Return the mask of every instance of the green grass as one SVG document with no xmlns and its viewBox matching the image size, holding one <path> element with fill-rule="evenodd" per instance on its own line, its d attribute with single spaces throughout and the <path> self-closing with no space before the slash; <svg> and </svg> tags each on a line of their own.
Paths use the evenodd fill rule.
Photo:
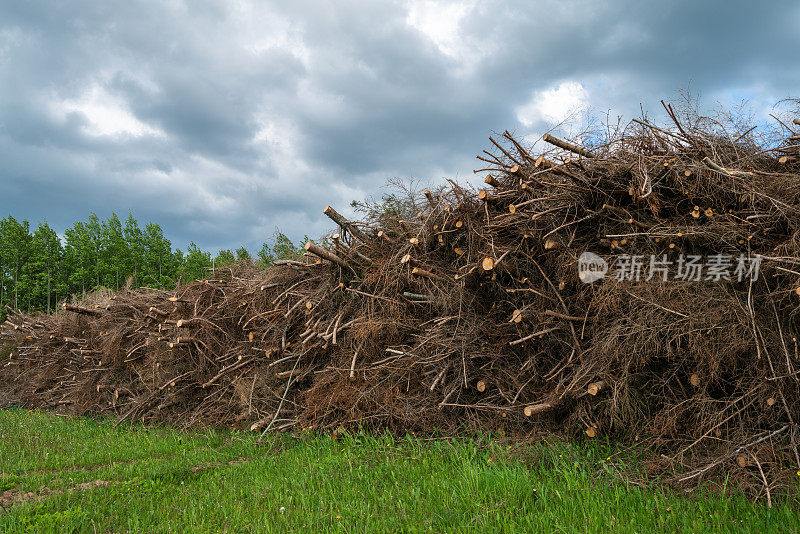
<svg viewBox="0 0 800 534">
<path fill-rule="evenodd" d="M 178 432 L 170 429 L 138 426 L 113 428 L 111 420 L 65 419 L 42 411 L 0 410 L 0 489 L 36 493 L 36 498 L 0 511 L 0 532 L 97 531 L 195 532 L 200 531 L 343 531 L 606 532 L 702 531 L 707 532 L 800 532 L 800 515 L 795 504 L 782 503 L 771 509 L 753 505 L 739 496 L 706 493 L 691 497 L 675 495 L 656 486 L 632 488 L 613 475 L 621 466 L 611 446 L 542 442 L 511 453 L 508 446 L 488 439 L 431 441 L 385 436 L 346 435 L 339 440 L 313 434 L 274 437 L 259 446 L 254 435 L 236 431 Z M 101 479 L 109 486 L 78 490 L 76 485 Z"/>
</svg>

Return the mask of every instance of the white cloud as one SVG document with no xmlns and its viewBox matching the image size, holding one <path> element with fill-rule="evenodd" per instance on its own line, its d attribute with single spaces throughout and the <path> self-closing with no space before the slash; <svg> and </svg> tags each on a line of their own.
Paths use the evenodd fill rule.
<svg viewBox="0 0 800 534">
<path fill-rule="evenodd" d="M 165 137 L 164 132 L 145 123 L 136 118 L 123 100 L 111 94 L 95 82 L 80 98 L 71 100 L 62 100 L 53 104 L 52 111 L 64 120 L 70 113 L 78 113 L 83 115 L 88 122 L 84 129 L 85 133 L 94 136 L 131 136 L 135 137 L 148 136 Z"/>
<path fill-rule="evenodd" d="M 219 48 L 227 52 L 225 44 L 232 41 L 251 54 L 257 56 L 268 56 L 273 50 L 282 50 L 290 53 L 307 67 L 310 65 L 312 51 L 306 45 L 293 21 L 281 15 L 262 2 L 250 0 L 244 0 L 230 4 L 229 25 L 222 37 L 224 41 Z M 246 63 L 251 59 L 245 56 L 237 60 Z M 225 58 L 228 62 L 231 58 Z"/>
<path fill-rule="evenodd" d="M 455 59 L 462 59 L 466 51 L 462 36 L 460 35 L 459 28 L 462 20 L 469 13 L 473 7 L 472 3 L 466 2 L 446 2 L 430 0 L 413 0 L 410 5 L 406 22 L 429 38 L 437 47 L 441 53 Z"/>
<path fill-rule="evenodd" d="M 575 114 L 584 112 L 588 106 L 589 94 L 582 84 L 574 81 L 563 81 L 558 86 L 534 92 L 529 102 L 515 109 L 517 120 L 525 127 L 530 127 L 543 120 L 553 125 L 563 122 Z"/>
</svg>

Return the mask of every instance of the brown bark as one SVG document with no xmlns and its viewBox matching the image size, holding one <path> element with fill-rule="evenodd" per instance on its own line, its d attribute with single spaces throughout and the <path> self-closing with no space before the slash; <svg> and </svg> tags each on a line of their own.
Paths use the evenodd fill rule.
<svg viewBox="0 0 800 534">
<path fill-rule="evenodd" d="M 595 156 L 593 153 L 583 147 L 559 139 L 554 137 L 549 134 L 545 134 L 542 139 L 546 142 L 563 149 L 587 158 L 594 158 Z"/>
<path fill-rule="evenodd" d="M 327 206 L 322 212 L 343 229 L 348 232 L 354 237 L 362 242 L 366 241 L 366 237 L 360 229 L 330 206 Z"/>
<path fill-rule="evenodd" d="M 68 311 L 82 315 L 93 316 L 99 316 L 102 312 L 95 310 L 65 303 L 61 306 L 64 311 Z"/>
<path fill-rule="evenodd" d="M 487 175 L 485 179 L 485 183 L 490 185 L 493 187 L 497 188 L 501 187 L 501 184 L 490 174 L 488 175 Z"/>
<path fill-rule="evenodd" d="M 310 241 L 305 244 L 305 250 L 321 258 L 329 261 L 345 268 L 350 268 L 349 264 L 344 260 L 330 251 L 312 243 Z"/>
<path fill-rule="evenodd" d="M 412 274 L 415 275 L 427 278 L 432 279 L 443 281 L 446 279 L 432 272 L 415 266 L 412 270 Z"/>
</svg>

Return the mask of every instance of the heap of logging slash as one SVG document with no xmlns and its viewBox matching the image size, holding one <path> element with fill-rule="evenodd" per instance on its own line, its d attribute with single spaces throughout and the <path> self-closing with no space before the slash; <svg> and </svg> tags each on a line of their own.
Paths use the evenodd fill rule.
<svg viewBox="0 0 800 534">
<path fill-rule="evenodd" d="M 483 155 L 486 189 L 480 191 L 455 185 L 418 195 L 410 216 L 381 214 L 368 221 L 351 222 L 328 206 L 324 212 L 339 228 L 324 246 L 308 242 L 303 259 L 277 261 L 265 270 L 246 264 L 211 271 L 211 277 L 167 291 L 145 289 L 95 293 L 52 315 L 11 313 L 1 330 L 0 399 L 3 404 L 41 407 L 81 414 L 104 412 L 129 421 L 239 425 L 257 431 L 367 427 L 392 431 L 442 434 L 486 430 L 518 436 L 547 428 L 589 439 L 603 437 L 650 443 L 658 450 L 652 471 L 690 485 L 722 473 L 751 491 L 774 495 L 796 485 L 800 437 L 800 322 L 800 119 L 794 119 L 782 144 L 767 150 L 746 134 L 736 139 L 700 120 L 685 123 L 666 105 L 674 124 L 669 128 L 635 120 L 609 143 L 591 149 L 546 135 L 544 154 L 532 154 L 507 132 Z M 621 258 L 663 257 L 728 255 L 761 261 L 758 277 L 685 280 L 614 275 Z M 578 259 L 587 250 L 603 258 L 609 267 L 606 277 L 587 284 L 578 277 Z"/>
</svg>

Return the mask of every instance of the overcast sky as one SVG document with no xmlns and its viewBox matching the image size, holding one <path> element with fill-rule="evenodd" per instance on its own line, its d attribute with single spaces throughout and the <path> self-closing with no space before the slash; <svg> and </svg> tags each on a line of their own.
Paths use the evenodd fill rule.
<svg viewBox="0 0 800 534">
<path fill-rule="evenodd" d="M 193 241 L 205 248 L 258 247 L 279 228 L 295 238 L 321 235 L 330 225 L 321 212 L 328 203 L 348 214 L 349 201 L 377 193 L 392 176 L 436 182 L 444 178 L 469 179 L 490 134 L 508 129 L 533 138 L 571 114 L 581 119 L 589 110 L 633 117 L 641 105 L 657 113 L 661 97 L 669 99 L 689 84 L 707 106 L 748 99 L 758 114 L 766 114 L 779 99 L 800 94 L 800 2 L 678 1 L 471 1 L 467 2 L 399 1 L 142 1 L 46 2 L 11 0 L 0 3 L 0 217 L 10 214 L 36 222 L 45 218 L 58 232 L 93 211 L 102 217 L 132 211 L 139 220 L 159 222 L 177 247 Z"/>
</svg>

